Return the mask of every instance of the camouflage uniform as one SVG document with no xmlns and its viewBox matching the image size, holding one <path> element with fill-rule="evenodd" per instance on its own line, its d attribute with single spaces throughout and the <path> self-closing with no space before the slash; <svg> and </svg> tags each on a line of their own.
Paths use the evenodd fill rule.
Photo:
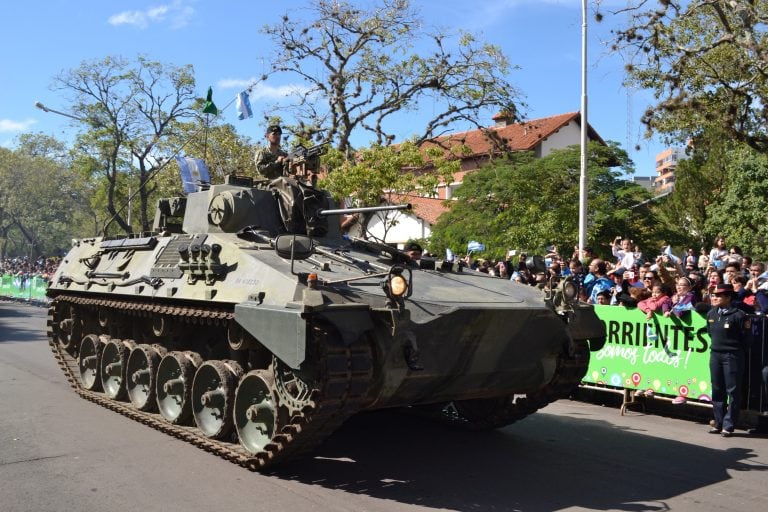
<svg viewBox="0 0 768 512">
<path fill-rule="evenodd" d="M 264 146 L 257 149 L 255 153 L 255 162 L 258 173 L 263 177 L 269 179 L 274 179 L 282 176 L 284 171 L 283 164 L 276 161 L 278 156 L 288 157 L 288 153 L 279 148 L 276 154 L 272 152 L 269 147 Z"/>
</svg>

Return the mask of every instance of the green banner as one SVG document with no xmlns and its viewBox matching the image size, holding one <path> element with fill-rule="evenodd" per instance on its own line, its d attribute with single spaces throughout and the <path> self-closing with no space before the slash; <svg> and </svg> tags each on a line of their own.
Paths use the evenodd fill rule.
<svg viewBox="0 0 768 512">
<path fill-rule="evenodd" d="M 636 308 L 630 309 L 617 306 L 597 306 L 595 308 L 598 315 L 606 324 L 607 338 L 605 346 L 599 351 L 591 353 L 590 364 L 583 382 L 636 390 L 651 390 L 655 393 L 674 397 L 681 396 L 689 399 L 710 400 L 711 394 L 709 363 L 710 340 L 706 328 L 706 318 L 694 311 L 685 313 L 682 318 L 655 314 L 651 320 L 646 320 L 645 313 Z"/>
<path fill-rule="evenodd" d="M 26 277 L 3 274 L 0 283 L 0 297 L 34 301 L 46 301 L 47 280 L 40 276 Z"/>
</svg>

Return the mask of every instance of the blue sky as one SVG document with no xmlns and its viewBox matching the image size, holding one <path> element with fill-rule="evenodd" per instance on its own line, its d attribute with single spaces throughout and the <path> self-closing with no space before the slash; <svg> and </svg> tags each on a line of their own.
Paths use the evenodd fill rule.
<svg viewBox="0 0 768 512">
<path fill-rule="evenodd" d="M 67 107 L 62 92 L 51 90 L 52 78 L 63 70 L 77 68 L 83 62 L 116 54 L 131 58 L 143 53 L 153 60 L 178 65 L 193 64 L 199 95 L 204 98 L 208 85 L 213 87 L 215 103 L 222 108 L 252 80 L 267 71 L 271 44 L 259 31 L 262 25 L 276 23 L 285 12 L 299 16 L 307 0 L 145 0 L 123 1 L 85 0 L 22 0 L 4 4 L 4 24 L 0 39 L 0 146 L 11 147 L 18 133 L 41 132 L 69 141 L 75 131 L 65 118 L 34 108 L 36 100 L 58 111 Z M 524 93 L 530 119 L 579 110 L 581 98 L 581 0 L 414 0 L 427 25 L 477 33 L 483 40 L 499 45 L 511 62 L 521 69 L 512 71 L 508 79 Z M 608 52 L 606 43 L 610 26 L 624 20 L 623 16 L 612 16 L 607 13 L 626 4 L 626 0 L 601 0 L 601 9 L 607 20 L 597 25 L 592 16 L 596 1 L 589 1 L 588 121 L 604 139 L 618 141 L 635 162 L 638 176 L 654 175 L 654 156 L 665 147 L 658 142 L 645 140 L 639 118 L 651 99 L 645 91 L 628 91 L 623 85 L 623 61 Z M 252 97 L 255 118 L 239 122 L 233 105 L 224 112 L 224 120 L 233 124 L 239 132 L 260 141 L 263 131 L 259 113 L 293 84 L 275 78 L 258 87 Z M 410 116 L 397 128 L 403 139 L 411 135 L 414 116 Z M 492 124 L 489 113 L 485 124 Z"/>
</svg>

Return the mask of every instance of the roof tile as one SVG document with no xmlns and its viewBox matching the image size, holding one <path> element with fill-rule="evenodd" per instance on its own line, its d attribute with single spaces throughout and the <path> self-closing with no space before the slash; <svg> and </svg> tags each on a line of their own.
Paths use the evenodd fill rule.
<svg viewBox="0 0 768 512">
<path fill-rule="evenodd" d="M 413 209 L 411 213 L 432 225 L 436 224 L 438 217 L 450 209 L 444 205 L 445 199 L 430 198 L 410 195 L 399 195 L 393 194 L 390 199 L 394 203 L 410 203 Z"/>
<path fill-rule="evenodd" d="M 505 144 L 507 149 L 513 151 L 531 151 L 542 141 L 573 121 L 580 122 L 580 112 L 571 112 L 553 116 L 507 125 L 500 125 L 437 137 L 433 142 L 429 142 L 425 146 L 436 146 L 451 147 L 463 144 L 469 148 L 470 153 L 461 157 L 463 158 L 489 154 L 497 152 L 494 147 L 497 144 Z M 590 127 L 590 135 L 594 140 L 600 137 Z M 493 119 L 502 119 L 498 113 Z"/>
</svg>

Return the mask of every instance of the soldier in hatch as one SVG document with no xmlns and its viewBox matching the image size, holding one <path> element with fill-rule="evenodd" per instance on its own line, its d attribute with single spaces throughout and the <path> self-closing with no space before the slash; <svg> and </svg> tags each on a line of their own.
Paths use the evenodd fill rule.
<svg viewBox="0 0 768 512">
<path fill-rule="evenodd" d="M 261 177 L 269 179 L 274 179 L 283 175 L 285 164 L 288 160 L 288 153 L 283 150 L 280 145 L 281 141 L 282 131 L 280 125 L 271 125 L 267 128 L 266 137 L 269 146 L 262 146 L 257 149 L 255 153 L 255 162 L 257 170 Z"/>
</svg>

